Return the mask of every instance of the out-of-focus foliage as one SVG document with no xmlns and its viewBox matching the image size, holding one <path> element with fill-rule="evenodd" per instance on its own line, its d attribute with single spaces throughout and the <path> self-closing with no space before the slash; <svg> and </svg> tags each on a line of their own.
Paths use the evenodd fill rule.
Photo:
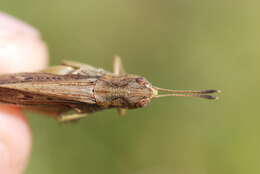
<svg viewBox="0 0 260 174">
<path fill-rule="evenodd" d="M 86 173 L 97 174 L 173 174 L 233 174 L 258 174 L 260 170 L 259 162 L 260 150 L 260 121 L 258 104 L 259 100 L 260 46 L 260 2 L 251 0 L 246 1 L 240 0 L 166 0 L 162 1 L 154 0 L 127 0 L 123 1 L 115 0 L 77 0 L 71 1 L 52 0 L 38 1 L 32 0 L 20 1 L 0 0 L 1 10 L 26 21 L 39 29 L 50 50 L 51 64 L 57 64 L 63 59 L 77 60 L 107 69 L 111 68 L 112 55 L 120 54 L 128 72 L 143 75 L 158 86 L 177 89 L 201 89 L 214 88 L 221 89 L 223 93 L 220 100 L 215 102 L 191 98 L 167 98 L 154 100 L 147 108 L 129 111 L 126 117 L 119 118 L 114 110 L 105 111 L 94 114 L 75 124 L 60 124 L 53 120 L 37 114 L 29 113 L 29 120 L 33 129 L 34 143 L 32 155 L 26 174 L 37 174 L 41 173 L 56 174 Z"/>
</svg>

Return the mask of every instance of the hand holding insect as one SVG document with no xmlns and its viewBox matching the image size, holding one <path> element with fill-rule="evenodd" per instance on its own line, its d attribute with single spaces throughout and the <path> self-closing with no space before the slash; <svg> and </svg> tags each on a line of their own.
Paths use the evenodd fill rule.
<svg viewBox="0 0 260 174">
<path fill-rule="evenodd" d="M 88 91 L 89 88 L 80 87 L 82 76 L 93 77 L 99 77 L 105 74 L 109 77 L 114 76 L 115 84 L 119 83 L 123 86 L 125 80 L 116 77 L 125 75 L 121 61 L 118 57 L 115 60 L 113 74 L 101 69 L 97 69 L 91 66 L 73 62 L 66 61 L 61 65 L 48 68 L 41 73 L 23 73 L 4 75 L 0 78 L 1 83 L 0 87 L 2 91 L 1 96 L 2 104 L 13 105 L 48 113 L 57 119 L 63 121 L 79 119 L 89 113 L 104 109 L 109 106 L 104 103 L 100 100 L 103 105 L 99 106 L 94 104 L 89 104 L 83 101 L 88 99 L 89 95 L 84 95 L 80 96 L 78 92 L 95 92 L 101 96 L 111 92 L 108 99 L 112 99 L 113 106 L 117 106 L 119 114 L 123 114 L 128 106 L 140 107 L 144 106 L 149 103 L 151 98 L 156 98 L 166 96 L 190 96 L 214 99 L 216 97 L 209 97 L 209 93 L 219 92 L 216 90 L 194 91 L 177 91 L 164 89 L 152 86 L 147 86 L 148 82 L 144 78 L 136 76 L 125 76 L 132 80 L 131 86 L 136 88 L 136 96 L 132 96 L 132 104 L 127 103 L 123 96 L 127 96 L 129 91 L 126 93 L 119 90 L 96 90 Z M 46 47 L 38 37 L 36 30 L 7 15 L 0 13 L 0 20 L 1 24 L 0 33 L 2 37 L 0 51 L 0 56 L 1 60 L 0 69 L 1 73 L 11 73 L 19 71 L 33 71 L 46 65 L 48 56 Z M 30 131 L 24 117 L 20 111 L 16 108 L 1 106 L 0 111 L 0 173 L 21 173 L 25 168 L 31 145 L 31 138 Z M 63 87 L 57 94 L 55 90 L 59 90 L 58 86 L 61 81 L 67 86 Z M 67 83 L 62 81 L 65 76 L 72 79 L 73 83 Z M 70 110 L 74 110 L 78 114 L 70 115 L 62 115 Z M 13 52 L 10 49 L 6 49 L 6 46 L 21 48 Z M 146 95 L 141 99 L 141 92 L 144 89 Z M 167 92 L 169 94 L 162 94 L 158 95 L 156 91 Z M 71 93 L 66 93 L 67 90 L 72 92 L 73 95 L 68 95 Z M 112 82 L 110 87 L 117 87 Z M 10 38 L 7 37 L 2 33 L 10 35 Z M 22 33 L 22 38 L 20 38 L 18 33 Z M 31 47 L 36 48 L 31 51 Z M 101 99 L 107 99 L 102 96 Z M 80 100 L 73 100 L 75 98 Z M 136 106 L 132 105 L 136 103 Z"/>
</svg>

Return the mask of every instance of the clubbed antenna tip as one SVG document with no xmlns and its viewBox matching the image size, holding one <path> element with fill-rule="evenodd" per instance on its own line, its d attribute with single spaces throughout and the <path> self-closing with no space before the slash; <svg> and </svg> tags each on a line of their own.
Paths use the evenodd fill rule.
<svg viewBox="0 0 260 174">
<path fill-rule="evenodd" d="M 221 91 L 219 90 L 211 89 L 207 89 L 209 90 L 205 90 L 197 91 L 198 93 L 205 94 L 217 93 L 221 93 Z"/>
<path fill-rule="evenodd" d="M 218 100 L 219 98 L 220 97 L 208 95 L 199 95 L 198 97 L 211 100 Z"/>
<path fill-rule="evenodd" d="M 154 87 L 154 89 L 160 92 L 168 92 L 165 94 L 158 94 L 153 97 L 157 98 L 171 96 L 182 96 L 195 97 L 207 99 L 212 100 L 217 100 L 218 98 L 217 96 L 207 95 L 208 94 L 219 93 L 222 91 L 213 89 L 205 90 L 175 90 L 167 89 L 156 87 Z"/>
</svg>

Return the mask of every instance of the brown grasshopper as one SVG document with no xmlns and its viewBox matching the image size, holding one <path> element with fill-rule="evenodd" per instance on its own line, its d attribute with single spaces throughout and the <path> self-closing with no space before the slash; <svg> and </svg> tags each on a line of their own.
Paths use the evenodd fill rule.
<svg viewBox="0 0 260 174">
<path fill-rule="evenodd" d="M 19 106 L 23 108 L 44 112 L 60 121 L 68 121 L 80 119 L 93 112 L 111 108 L 117 108 L 119 115 L 123 115 L 126 109 L 133 109 L 145 107 L 150 102 L 152 98 L 156 98 L 168 96 L 188 96 L 209 99 L 217 99 L 217 97 L 208 94 L 220 92 L 219 90 L 202 90 L 198 91 L 190 90 L 175 90 L 165 89 L 154 86 L 143 77 L 136 75 L 126 74 L 122 65 L 121 60 L 117 55 L 114 60 L 113 73 L 99 68 L 92 67 L 92 66 L 71 61 L 63 61 L 61 65 L 50 67 L 40 72 L 8 74 L 0 76 L 0 103 Z M 158 94 L 158 92 L 166 92 L 166 94 Z M 74 111 L 74 114 L 68 114 L 70 111 Z"/>
</svg>

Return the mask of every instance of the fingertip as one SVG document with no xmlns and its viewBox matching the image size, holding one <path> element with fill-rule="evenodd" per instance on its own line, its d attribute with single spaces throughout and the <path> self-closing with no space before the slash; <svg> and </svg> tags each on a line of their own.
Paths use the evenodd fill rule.
<svg viewBox="0 0 260 174">
<path fill-rule="evenodd" d="M 40 34 L 38 30 L 27 24 L 15 18 L 4 13 L 0 13 L 0 58 L 1 62 L 0 67 L 0 73 L 26 72 L 31 71 L 37 71 L 47 66 L 48 62 L 48 49 L 46 45 L 42 39 Z"/>
<path fill-rule="evenodd" d="M 17 108 L 2 107 L 1 105 L 0 110 L 0 173 L 9 174 L 17 174 L 21 173 L 25 169 L 30 152 L 31 148 L 31 136 L 30 129 L 25 118 L 22 114 L 20 110 Z"/>
</svg>

